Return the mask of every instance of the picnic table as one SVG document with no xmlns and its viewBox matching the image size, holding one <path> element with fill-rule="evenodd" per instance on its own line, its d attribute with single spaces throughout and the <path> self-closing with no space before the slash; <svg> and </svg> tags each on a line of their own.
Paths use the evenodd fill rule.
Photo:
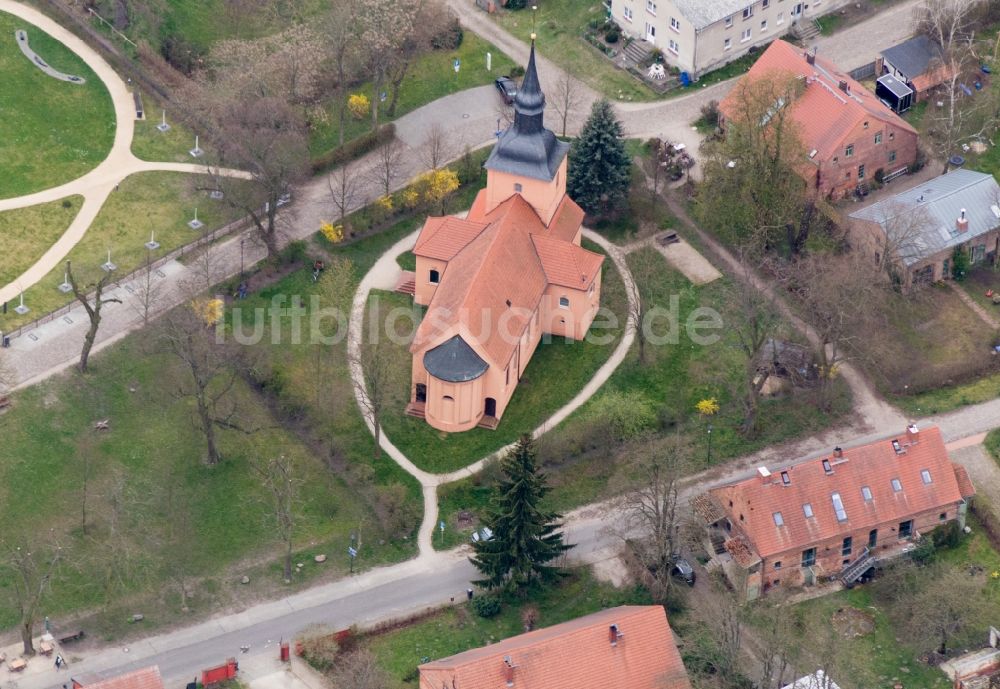
<svg viewBox="0 0 1000 689">
<path fill-rule="evenodd" d="M 22 671 L 26 668 L 27 664 L 26 660 L 21 657 L 9 660 L 8 667 L 11 672 L 18 672 Z"/>
<path fill-rule="evenodd" d="M 39 644 L 39 652 L 43 655 L 48 656 L 52 654 L 54 650 L 53 644 L 48 641 L 43 640 Z"/>
</svg>

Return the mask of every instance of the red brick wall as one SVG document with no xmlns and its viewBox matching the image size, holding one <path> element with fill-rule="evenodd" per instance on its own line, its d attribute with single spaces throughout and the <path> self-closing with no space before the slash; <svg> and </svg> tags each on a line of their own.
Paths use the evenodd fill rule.
<svg viewBox="0 0 1000 689">
<path fill-rule="evenodd" d="M 817 575 L 817 580 L 825 579 L 840 572 L 845 559 L 853 562 L 867 545 L 870 528 L 866 528 L 859 531 L 847 531 L 833 538 L 815 544 L 816 551 L 816 564 L 813 568 Z M 763 558 L 762 568 L 765 590 L 776 585 L 798 586 L 803 584 L 803 569 L 800 564 L 804 547 Z M 913 533 L 927 533 L 937 526 L 958 517 L 957 506 L 952 505 L 923 513 L 914 517 Z M 897 533 L 900 520 L 878 524 L 878 550 L 882 551 L 901 542 Z M 851 536 L 853 540 L 851 555 L 841 556 L 842 543 L 845 536 Z M 947 515 L 943 523 L 938 516 L 943 512 Z M 782 563 L 780 570 L 773 567 L 776 562 Z"/>
<path fill-rule="evenodd" d="M 820 189 L 822 194 L 838 198 L 851 194 L 859 183 L 858 167 L 865 165 L 864 181 L 874 181 L 876 171 L 880 168 L 887 174 L 902 167 L 911 165 L 915 161 L 917 152 L 917 135 L 898 126 L 886 123 L 874 117 L 868 120 L 869 126 L 866 130 L 863 123 L 858 123 L 854 129 L 843 137 L 840 147 L 831 158 L 822 162 L 820 168 Z M 848 158 L 845 148 L 853 143 L 853 154 Z M 889 152 L 895 150 L 896 160 L 889 163 Z M 881 134 L 881 142 L 876 145 L 875 140 L 877 134 Z"/>
</svg>

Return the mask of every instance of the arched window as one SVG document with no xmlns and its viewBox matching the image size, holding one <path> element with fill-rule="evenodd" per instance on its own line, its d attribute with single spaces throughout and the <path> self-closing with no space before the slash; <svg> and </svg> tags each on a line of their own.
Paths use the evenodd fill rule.
<svg viewBox="0 0 1000 689">
<path fill-rule="evenodd" d="M 561 308 L 569 308 L 570 303 L 568 297 L 566 296 L 561 296 L 559 300 L 559 304 Z"/>
<path fill-rule="evenodd" d="M 442 396 L 444 401 L 448 401 L 453 402 L 454 400 L 454 398 L 453 397 L 449 395 Z"/>
<path fill-rule="evenodd" d="M 429 282 L 432 284 L 439 284 L 439 271 L 432 268 L 429 272 Z"/>
</svg>

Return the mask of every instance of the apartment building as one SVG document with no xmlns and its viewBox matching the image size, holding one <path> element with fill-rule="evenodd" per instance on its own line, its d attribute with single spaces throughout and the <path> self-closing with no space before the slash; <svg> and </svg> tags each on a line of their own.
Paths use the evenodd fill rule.
<svg viewBox="0 0 1000 689">
<path fill-rule="evenodd" d="M 816 17 L 846 4 L 846 0 L 823 0 L 808 2 L 793 0 L 639 0 L 611 0 L 611 16 L 627 35 L 646 42 L 663 52 L 668 63 L 687 73 L 695 80 L 702 75 L 744 55 L 752 48 L 766 44 L 785 34 L 799 21 L 810 21 Z"/>
</svg>

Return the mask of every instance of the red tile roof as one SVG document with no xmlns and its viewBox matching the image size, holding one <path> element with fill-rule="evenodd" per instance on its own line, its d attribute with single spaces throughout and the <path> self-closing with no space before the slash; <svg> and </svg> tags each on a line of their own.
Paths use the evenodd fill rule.
<svg viewBox="0 0 1000 689">
<path fill-rule="evenodd" d="M 730 554 L 735 562 L 742 567 L 748 568 L 760 561 L 760 557 L 756 553 L 748 541 L 742 535 L 729 539 L 724 542 L 724 547 Z"/>
<path fill-rule="evenodd" d="M 549 283 L 585 291 L 599 273 L 604 257 L 581 248 L 571 241 L 579 229 L 584 214 L 574 202 L 563 199 L 549 227 L 545 225 L 532 206 L 519 194 L 514 194 L 486 214 L 484 189 L 477 196 L 465 220 L 457 218 L 430 218 L 421 231 L 414 249 L 415 254 L 449 261 L 410 348 L 413 353 L 436 345 L 457 326 L 464 331 L 463 338 L 491 363 L 503 367 L 509 360 Z M 575 220 L 577 229 L 570 231 Z M 555 236 L 557 232 L 569 238 Z"/>
<path fill-rule="evenodd" d="M 956 468 L 950 460 L 938 427 L 919 430 L 919 441 L 909 441 L 906 433 L 897 436 L 902 453 L 894 451 L 891 438 L 844 450 L 841 458 L 830 456 L 800 463 L 765 478 L 759 476 L 710 491 L 723 507 L 730 519 L 746 535 L 761 558 L 790 550 L 801 549 L 845 533 L 868 529 L 887 522 L 901 521 L 923 512 L 951 507 L 970 495 L 971 482 L 963 490 L 956 476 Z M 838 520 L 833 499 L 833 493 L 839 494 L 846 519 Z M 892 479 L 899 479 L 901 491 L 894 490 Z M 862 492 L 866 486 L 873 497 L 868 501 Z M 813 517 L 807 517 L 803 507 L 811 506 Z M 926 483 L 922 475 L 926 469 L 931 482 Z M 780 513 L 781 526 L 776 523 L 775 513 Z M 829 462 L 830 473 L 825 470 L 824 462 Z"/>
<path fill-rule="evenodd" d="M 960 493 L 964 499 L 974 496 L 976 492 L 968 473 L 964 466 L 955 464 L 953 466 Z"/>
<path fill-rule="evenodd" d="M 570 621 L 510 638 L 493 644 L 419 666 L 421 689 L 599 689 L 690 689 L 690 685 L 663 609 L 659 606 L 622 606 L 605 610 Z M 618 638 L 614 646 L 610 641 L 611 625 L 617 625 Z M 507 658 L 514 668 L 508 671 Z"/>
<path fill-rule="evenodd" d="M 804 78 L 805 88 L 791 104 L 791 118 L 798 128 L 798 135 L 807 150 L 815 149 L 820 160 L 828 159 L 847 143 L 846 137 L 860 124 L 873 118 L 915 134 L 916 130 L 879 101 L 874 94 L 821 56 L 817 55 L 814 64 L 809 64 L 802 50 L 780 39 L 773 42 L 720 105 L 720 109 L 727 119 L 737 118 L 736 105 L 740 85 L 772 75 L 792 75 Z M 845 93 L 838 87 L 841 81 L 846 82 L 850 93 Z"/>
<path fill-rule="evenodd" d="M 86 689 L 165 689 L 158 667 L 154 665 L 111 678 L 91 682 L 79 679 L 73 680 Z"/>
</svg>

